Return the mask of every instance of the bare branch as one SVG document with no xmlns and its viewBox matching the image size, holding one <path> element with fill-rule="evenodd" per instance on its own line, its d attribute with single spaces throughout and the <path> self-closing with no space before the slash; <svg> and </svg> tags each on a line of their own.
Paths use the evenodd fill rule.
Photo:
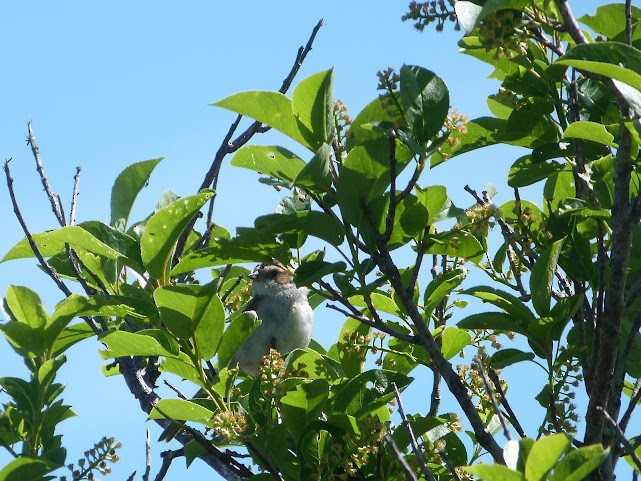
<svg viewBox="0 0 641 481">
<path fill-rule="evenodd" d="M 626 429 L 634 411 L 638 404 L 641 400 L 641 377 L 636 382 L 627 408 L 623 415 L 619 424 L 622 431 L 625 433 Z"/>
<path fill-rule="evenodd" d="M 637 467 L 638 470 L 641 471 L 641 461 L 635 452 L 635 449 L 626 438 L 623 432 L 619 426 L 616 422 L 607 412 L 607 411 L 600 407 L 596 408 L 602 414 L 606 421 L 610 424 L 626 452 L 630 457 Z"/>
<path fill-rule="evenodd" d="M 487 393 L 490 398 L 495 413 L 499 418 L 505 436 L 509 441 L 513 439 L 512 438 L 508 425 L 501 411 L 497 401 L 491 385 L 484 368 L 482 361 L 477 355 L 475 358 L 475 362 L 481 374 L 484 385 Z"/>
<path fill-rule="evenodd" d="M 145 467 L 146 465 L 145 471 L 142 477 L 144 481 L 149 481 L 149 478 L 151 470 L 151 441 L 150 430 L 148 427 L 146 430 L 145 453 Z"/>
<path fill-rule="evenodd" d="M 78 193 L 81 168 L 76 166 L 76 173 L 74 176 L 74 184 L 73 188 L 69 220 L 69 225 L 75 225 L 76 210 Z"/>
<path fill-rule="evenodd" d="M 402 453 L 399 449 L 391 435 L 387 434 L 385 436 L 385 440 L 388 445 L 392 450 L 400 463 L 408 479 L 412 481 L 418 481 L 418 478 L 405 458 Z"/>
<path fill-rule="evenodd" d="M 65 225 L 65 220 L 61 210 L 61 206 L 56 196 L 51 188 L 42 163 L 39 150 L 36 143 L 32 128 L 32 124 L 30 120 L 27 124 L 28 128 L 28 133 L 27 142 L 31 149 L 36 163 L 36 167 L 45 191 L 48 197 L 54 214 L 61 227 Z"/>
<path fill-rule="evenodd" d="M 500 384 L 500 381 L 496 373 L 492 369 L 488 374 L 494 385 L 496 390 L 501 397 L 501 403 L 505 408 L 509 417 L 511 423 L 521 438 L 527 437 L 514 412 L 511 407 L 503 390 Z"/>
<path fill-rule="evenodd" d="M 184 456 L 185 454 L 184 448 L 176 450 L 168 450 L 161 453 L 162 463 L 161 467 L 158 473 L 154 479 L 154 481 L 162 481 L 166 475 L 174 459 L 179 458 Z"/>
<path fill-rule="evenodd" d="M 399 414 L 407 431 L 413 451 L 423 474 L 429 481 L 435 481 L 433 474 L 427 465 L 421 451 L 408 419 L 405 413 L 400 395 L 396 383 L 392 382 L 391 384 L 395 395 Z"/>
<path fill-rule="evenodd" d="M 631 12 L 632 0 L 625 0 L 625 20 L 626 24 L 625 31 L 625 37 L 627 45 L 632 45 L 632 16 Z"/>
</svg>

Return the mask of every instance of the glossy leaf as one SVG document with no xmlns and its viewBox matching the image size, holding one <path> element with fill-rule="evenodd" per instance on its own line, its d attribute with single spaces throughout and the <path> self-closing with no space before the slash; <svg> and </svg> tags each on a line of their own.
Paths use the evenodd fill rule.
<svg viewBox="0 0 641 481">
<path fill-rule="evenodd" d="M 0 471 L 0 481 L 23 481 L 27 480 L 38 481 L 47 479 L 51 479 L 50 477 L 44 478 L 45 475 L 59 467 L 41 458 L 34 458 L 23 455 L 8 462 Z"/>
<path fill-rule="evenodd" d="M 335 246 L 341 245 L 344 238 L 344 230 L 341 224 L 333 217 L 323 212 L 305 210 L 291 214 L 271 214 L 259 217 L 255 221 L 255 227 L 266 235 L 299 232 L 319 238 Z"/>
<path fill-rule="evenodd" d="M 147 184 L 150 176 L 156 166 L 164 158 L 157 158 L 135 163 L 125 168 L 117 177 L 112 188 L 111 195 L 111 216 L 110 225 L 119 230 L 125 232 L 129 216 L 134 203 L 139 193 Z"/>
<path fill-rule="evenodd" d="M 232 95 L 210 105 L 221 107 L 254 119 L 271 127 L 283 133 L 304 146 L 313 150 L 319 147 L 320 143 L 312 146 L 309 141 L 310 134 L 300 121 L 296 117 L 293 112 L 292 103 L 285 95 L 278 92 L 266 91 L 246 91 Z"/>
<path fill-rule="evenodd" d="M 330 174 L 330 165 L 332 157 L 332 149 L 327 143 L 323 143 L 311 159 L 300 171 L 297 175 L 294 181 L 294 185 L 299 186 L 309 191 L 319 193 L 325 193 L 330 189 L 332 182 Z"/>
<path fill-rule="evenodd" d="M 449 93 L 443 80 L 434 73 L 421 67 L 403 65 L 400 70 L 400 98 L 406 120 L 415 139 L 420 143 L 428 142 L 439 132 L 448 113 L 449 105 Z"/>
<path fill-rule="evenodd" d="M 490 303 L 502 309 L 509 314 L 525 323 L 533 321 L 537 318 L 532 312 L 520 299 L 513 295 L 499 289 L 486 286 L 476 286 L 461 292 L 464 294 L 475 296 L 485 302 Z"/>
<path fill-rule="evenodd" d="M 571 67 L 617 80 L 641 91 L 641 52 L 637 49 L 623 43 L 609 41 L 576 45 L 550 67 L 552 75 L 557 76 L 559 72 L 559 67 Z"/>
<path fill-rule="evenodd" d="M 180 399 L 161 399 L 154 407 L 149 416 L 150 419 L 165 419 L 169 418 L 174 420 L 189 421 L 205 424 L 210 420 L 214 413 L 201 405 L 191 401 Z"/>
<path fill-rule="evenodd" d="M 322 260 L 316 260 L 314 261 L 304 262 L 297 268 L 294 281 L 299 286 L 304 286 L 309 285 L 322 279 L 323 277 L 332 273 L 345 271 L 347 267 L 345 263 L 343 262 L 330 263 Z"/>
<path fill-rule="evenodd" d="M 479 464 L 474 466 L 465 466 L 463 469 L 481 479 L 487 481 L 526 481 L 525 476 L 518 471 L 514 471 L 503 465 L 498 464 L 488 465 Z"/>
<path fill-rule="evenodd" d="M 519 362 L 531 360 L 535 358 L 534 354 L 530 352 L 525 352 L 517 349 L 508 348 L 506 349 L 502 349 L 493 354 L 490 361 L 491 366 L 496 369 L 502 369 L 506 367 Z"/>
<path fill-rule="evenodd" d="M 481 117 L 471 120 L 465 124 L 467 130 L 464 134 L 458 131 L 451 132 L 450 136 L 455 142 L 452 147 L 447 143 L 442 146 L 439 152 L 433 155 L 430 159 L 431 168 L 458 155 L 477 149 L 491 145 L 498 144 L 501 140 L 501 135 L 506 127 L 507 120 L 490 117 Z"/>
<path fill-rule="evenodd" d="M 596 142 L 608 146 L 617 147 L 617 143 L 614 143 L 614 136 L 609 132 L 603 124 L 589 121 L 578 121 L 570 124 L 563 133 L 564 138 L 570 138 L 579 139 Z"/>
<path fill-rule="evenodd" d="M 463 349 L 471 343 L 472 337 L 467 331 L 449 325 L 443 332 L 441 339 L 442 343 L 441 346 L 441 352 L 444 358 L 448 360 L 459 354 Z"/>
<path fill-rule="evenodd" d="M 532 156 L 528 155 L 519 158 L 515 161 L 510 170 L 508 177 L 508 185 L 511 187 L 522 187 L 530 185 L 545 179 L 554 173 L 559 172 L 563 168 L 558 162 L 547 162 L 543 161 L 535 162 L 532 160 Z"/>
<path fill-rule="evenodd" d="M 148 221 L 141 239 L 141 249 L 142 259 L 149 274 L 163 285 L 167 282 L 170 258 L 173 252 L 176 242 L 188 224 L 204 204 L 214 195 L 212 191 L 204 191 L 198 194 L 180 199 L 155 213 Z"/>
<path fill-rule="evenodd" d="M 335 413 L 345 413 L 358 417 L 388 403 L 394 396 L 394 392 L 391 383 L 396 383 L 398 389 L 401 390 L 411 382 L 412 378 L 393 371 L 387 371 L 379 369 L 375 369 L 361 373 L 351 379 L 344 386 L 336 395 L 333 404 L 333 409 Z"/>
<path fill-rule="evenodd" d="M 437 276 L 431 280 L 426 289 L 424 295 L 424 310 L 428 318 L 443 299 L 462 283 L 466 276 L 466 272 L 461 269 L 456 269 Z"/>
<path fill-rule="evenodd" d="M 567 454 L 557 465 L 549 481 L 579 481 L 585 479 L 588 474 L 595 470 L 608 455 L 609 450 L 604 448 L 600 444 L 582 447 Z"/>
<path fill-rule="evenodd" d="M 315 379 L 311 380 L 305 380 L 298 383 L 293 390 L 288 391 L 281 399 L 281 408 L 283 417 L 289 428 L 293 432 L 296 437 L 300 436 L 304 428 L 312 421 L 318 419 L 329 396 L 329 383 L 324 379 Z"/>
<path fill-rule="evenodd" d="M 177 355 L 177 350 L 170 350 L 153 337 L 139 333 L 132 333 L 124 331 L 115 331 L 100 337 L 100 341 L 107 346 L 107 350 L 101 352 L 101 356 L 106 359 L 127 356 L 125 357 L 136 356 L 162 356 L 173 357 Z"/>
<path fill-rule="evenodd" d="M 528 455 L 525 466 L 525 476 L 528 481 L 542 481 L 547 478 L 549 472 L 570 445 L 571 439 L 569 436 L 563 433 L 545 436 L 536 441 L 532 447 Z"/>
<path fill-rule="evenodd" d="M 330 142 L 334 131 L 334 122 L 333 111 L 334 107 L 333 86 L 333 68 L 312 75 L 300 81 L 294 90 L 292 96 L 292 109 L 295 116 L 316 143 Z"/>
<path fill-rule="evenodd" d="M 268 146 L 248 145 L 239 149 L 230 161 L 230 165 L 244 168 L 255 171 L 266 176 L 280 180 L 291 185 L 306 166 L 305 162 L 295 154 L 287 149 L 279 146 Z"/>
</svg>

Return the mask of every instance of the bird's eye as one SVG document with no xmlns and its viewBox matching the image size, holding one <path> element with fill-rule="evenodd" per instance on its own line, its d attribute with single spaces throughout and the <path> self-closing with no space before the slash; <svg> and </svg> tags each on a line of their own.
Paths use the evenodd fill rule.
<svg viewBox="0 0 641 481">
<path fill-rule="evenodd" d="M 269 276 L 272 278 L 276 278 L 278 274 L 278 271 L 276 270 L 272 270 L 269 272 Z"/>
</svg>

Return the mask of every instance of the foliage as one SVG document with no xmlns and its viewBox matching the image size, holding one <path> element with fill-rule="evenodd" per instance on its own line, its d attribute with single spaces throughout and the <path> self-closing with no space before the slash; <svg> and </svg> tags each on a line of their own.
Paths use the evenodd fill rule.
<svg viewBox="0 0 641 481">
<path fill-rule="evenodd" d="M 291 191 L 274 213 L 257 218 L 253 227 L 238 228 L 235 237 L 208 218 L 202 234 L 193 228 L 201 210 L 215 195 L 207 189 L 189 197 L 165 196 L 146 219 L 131 224 L 128 213 L 159 159 L 133 164 L 119 175 L 113 187 L 111 223 L 93 221 L 28 236 L 7 253 L 3 260 L 37 256 L 50 276 L 79 282 L 87 295 L 70 295 L 49 317 L 28 288 L 11 287 L 4 300 L 10 320 L 2 330 L 33 373 L 30 383 L 12 378 L 1 381 L 14 402 L 5 406 L 3 445 L 24 447 L 14 463 L 28 462 L 42 480 L 65 459 L 55 427 L 71 411 L 54 400 L 62 390 L 52 380 L 69 345 L 95 335 L 105 347 L 101 355 L 115 364 L 152 419 L 167 427 L 170 420 L 190 423 L 179 437 L 189 463 L 200 455 L 229 480 L 252 476 L 224 447 L 245 448 L 267 479 L 460 479 L 471 474 L 489 481 L 583 479 L 613 479 L 615 464 L 626 454 L 637 471 L 640 433 L 624 434 L 640 395 L 639 226 L 641 206 L 639 174 L 641 62 L 638 9 L 610 4 L 579 20 L 601 37 L 597 43 L 578 27 L 565 1 L 501 0 L 491 2 L 458 0 L 454 5 L 412 3 L 407 19 L 419 20 L 418 29 L 436 20 L 439 31 L 448 19 L 465 28 L 461 51 L 493 66 L 501 89 L 487 99 L 491 116 L 469 120 L 451 109 L 447 84 L 434 72 L 411 64 L 379 72 L 380 94 L 351 120 L 343 103 L 334 102 L 332 70 L 322 71 L 299 82 L 289 98 L 284 92 L 252 91 L 237 93 L 214 104 L 279 131 L 304 154 L 279 146 L 244 145 L 235 152 L 230 164 L 261 173 L 263 183 Z M 255 325 L 255 319 L 239 309 L 249 297 L 246 263 L 275 261 L 296 268 L 296 284 L 311 288 L 313 305 L 327 301 L 347 319 L 335 344 L 326 349 L 317 344 L 289 353 L 269 352 L 258 377 L 246 376 L 227 368 L 228 361 Z M 464 209 L 454 206 L 443 185 L 423 185 L 423 172 L 465 153 L 500 143 L 524 148 L 524 155 L 515 160 L 507 177 L 515 198 L 495 206 L 491 186 L 480 194 L 468 186 L 472 205 Z M 541 427 L 528 438 L 509 402 L 507 385 L 497 375 L 521 362 L 535 363 L 545 372 L 546 382 L 531 393 L 541 405 Z M 408 415 L 401 408 L 401 391 L 428 371 L 434 387 L 428 411 Z M 159 399 L 151 390 L 160 375 L 175 375 L 197 384 L 206 393 L 197 399 Z M 580 408 L 571 401 L 581 384 L 589 396 L 583 441 L 575 439 Z M 439 389 L 444 382 L 461 408 L 455 413 L 441 412 Z M 539 204 L 521 198 L 520 188 L 537 184 L 544 197 Z M 494 436 L 501 428 L 510 437 L 510 425 L 522 438 L 501 448 Z M 451 366 L 450 360 L 473 350 L 477 355 L 475 364 Z M 476 312 L 460 311 L 474 298 L 492 307 Z M 487 276 L 487 284 L 467 282 L 470 269 Z M 503 335 L 519 347 L 503 348 L 497 337 Z M 28 389 L 41 404 L 24 406 Z M 310 237 L 332 248 L 312 250 Z M 145 381 L 145 398 L 130 386 Z M 486 452 L 496 465 L 477 463 Z M 68 325 L 75 317 L 85 317 L 85 324 Z M 621 414 L 623 395 L 633 398 Z M 204 427 L 206 438 L 196 434 L 194 426 Z"/>
</svg>

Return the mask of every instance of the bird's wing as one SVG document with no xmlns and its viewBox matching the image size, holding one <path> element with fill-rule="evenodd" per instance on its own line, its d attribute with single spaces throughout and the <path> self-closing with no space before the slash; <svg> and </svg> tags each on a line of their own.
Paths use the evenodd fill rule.
<svg viewBox="0 0 641 481">
<path fill-rule="evenodd" d="M 253 296 L 243 307 L 243 312 L 252 311 L 256 311 L 258 307 L 258 306 L 264 298 L 264 296 Z"/>
</svg>

